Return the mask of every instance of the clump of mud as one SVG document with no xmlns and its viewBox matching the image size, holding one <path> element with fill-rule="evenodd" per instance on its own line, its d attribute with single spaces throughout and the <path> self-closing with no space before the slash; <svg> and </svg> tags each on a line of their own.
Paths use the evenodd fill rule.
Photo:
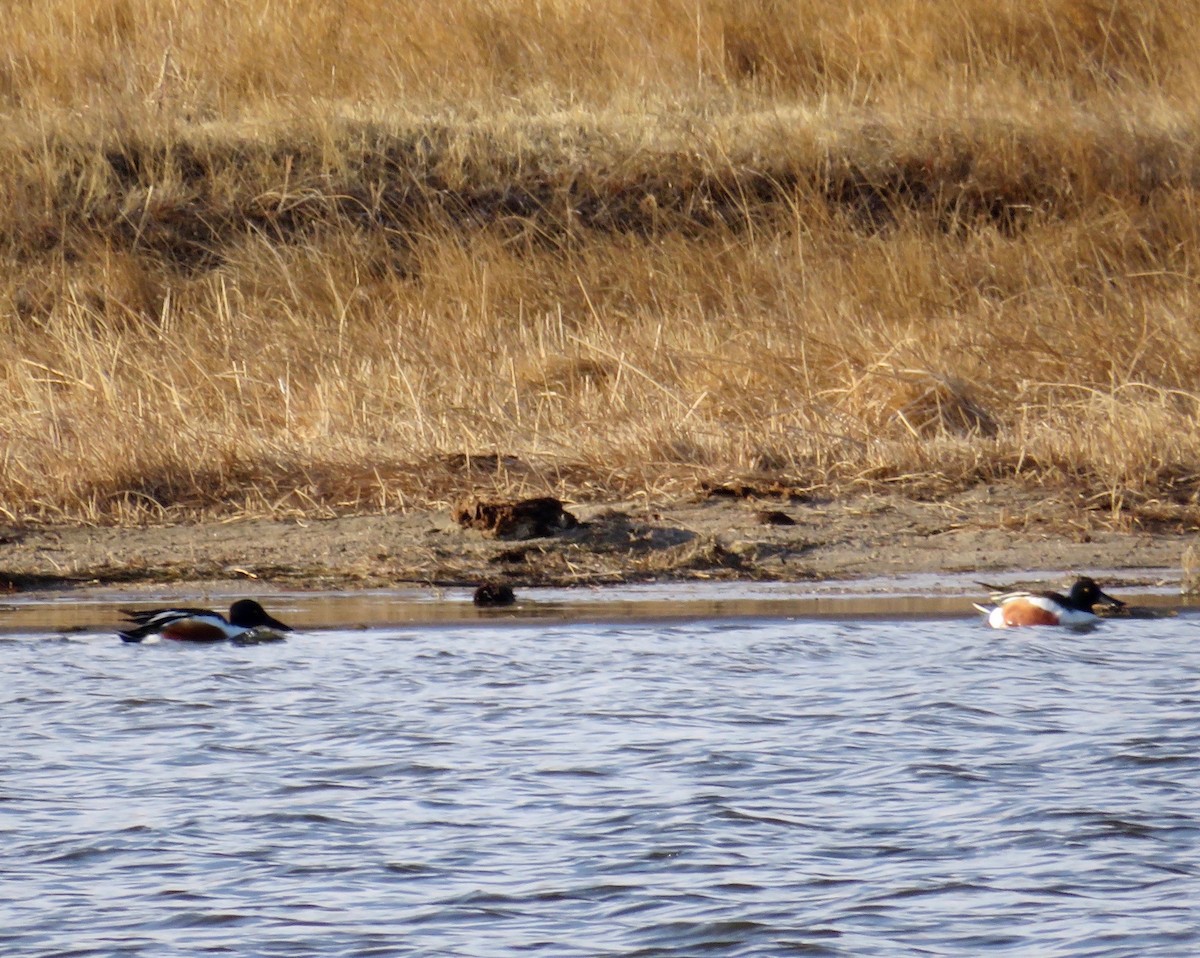
<svg viewBox="0 0 1200 958">
<path fill-rule="evenodd" d="M 517 540 L 547 537 L 578 526 L 578 519 L 564 508 L 561 501 L 552 497 L 539 497 L 515 501 L 487 501 L 472 499 L 460 501 L 452 510 L 452 519 L 463 528 L 476 529 L 495 538 Z"/>
</svg>

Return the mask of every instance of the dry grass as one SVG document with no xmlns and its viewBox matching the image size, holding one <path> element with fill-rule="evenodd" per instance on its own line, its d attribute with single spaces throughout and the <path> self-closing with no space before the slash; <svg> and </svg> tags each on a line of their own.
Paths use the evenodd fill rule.
<svg viewBox="0 0 1200 958">
<path fill-rule="evenodd" d="M 1 63 L 0 328 L 0 513 L 14 520 L 144 521 L 206 515 L 321 514 L 443 502 L 469 489 L 580 497 L 686 495 L 701 481 L 767 475 L 837 493 L 871 485 L 933 496 L 979 483 L 1016 482 L 1078 492 L 1112 520 L 1194 521 L 1200 514 L 1200 296 L 1199 16 L 1192 3 L 845 2 L 485 2 L 477 3 L 176 0 L 169 13 L 145 0 L 10 3 L 10 51 Z"/>
</svg>

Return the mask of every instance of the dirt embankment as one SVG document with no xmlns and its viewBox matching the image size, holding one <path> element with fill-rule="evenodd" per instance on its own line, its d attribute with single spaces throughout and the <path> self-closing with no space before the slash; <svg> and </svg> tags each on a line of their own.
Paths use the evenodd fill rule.
<svg viewBox="0 0 1200 958">
<path fill-rule="evenodd" d="M 515 586 L 597 584 L 673 579 L 747 579 L 791 581 L 893 576 L 908 573 L 973 572 L 982 576 L 1004 570 L 1113 570 L 1178 569 L 1185 549 L 1196 537 L 1187 530 L 1119 530 L 1106 519 L 1034 493 L 979 489 L 937 503 L 876 496 L 830 501 L 775 501 L 723 495 L 661 507 L 626 502 L 603 505 L 567 505 L 579 524 L 565 523 L 531 539 L 498 538 L 456 524 L 447 510 L 359 516 L 309 522 L 247 521 L 139 528 L 53 527 L 0 531 L 0 586 L 16 592 L 88 584 L 166 585 L 202 581 L 248 579 L 263 587 L 346 589 L 386 587 L 402 583 L 456 585 L 498 580 Z"/>
</svg>

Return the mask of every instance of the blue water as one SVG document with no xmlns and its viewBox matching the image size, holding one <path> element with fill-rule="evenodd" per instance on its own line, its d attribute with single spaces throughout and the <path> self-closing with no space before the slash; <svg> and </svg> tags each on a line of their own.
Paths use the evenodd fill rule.
<svg viewBox="0 0 1200 958">
<path fill-rule="evenodd" d="M 1200 955 L 1200 619 L 1107 622 L 1089 635 L 1056 630 L 994 633 L 973 620 L 840 622 L 775 619 L 644 624 L 477 625 L 296 633 L 285 643 L 249 647 L 127 646 L 108 635 L 6 637 L 0 703 L 0 954 L 25 956 L 138 955 L 420 956 L 1153 955 Z"/>
</svg>

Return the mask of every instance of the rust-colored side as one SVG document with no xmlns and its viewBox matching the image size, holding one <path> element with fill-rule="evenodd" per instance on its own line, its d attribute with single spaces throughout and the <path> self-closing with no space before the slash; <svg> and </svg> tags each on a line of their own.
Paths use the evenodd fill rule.
<svg viewBox="0 0 1200 958">
<path fill-rule="evenodd" d="M 227 638 L 225 632 L 217 626 L 197 620 L 184 619 L 179 621 L 170 623 L 161 629 L 160 633 L 163 638 L 182 641 L 206 642 L 217 641 Z"/>
<path fill-rule="evenodd" d="M 1005 624 L 1010 626 L 1058 625 L 1059 620 L 1057 615 L 1024 598 L 1017 598 L 1004 603 L 1002 608 Z"/>
</svg>

